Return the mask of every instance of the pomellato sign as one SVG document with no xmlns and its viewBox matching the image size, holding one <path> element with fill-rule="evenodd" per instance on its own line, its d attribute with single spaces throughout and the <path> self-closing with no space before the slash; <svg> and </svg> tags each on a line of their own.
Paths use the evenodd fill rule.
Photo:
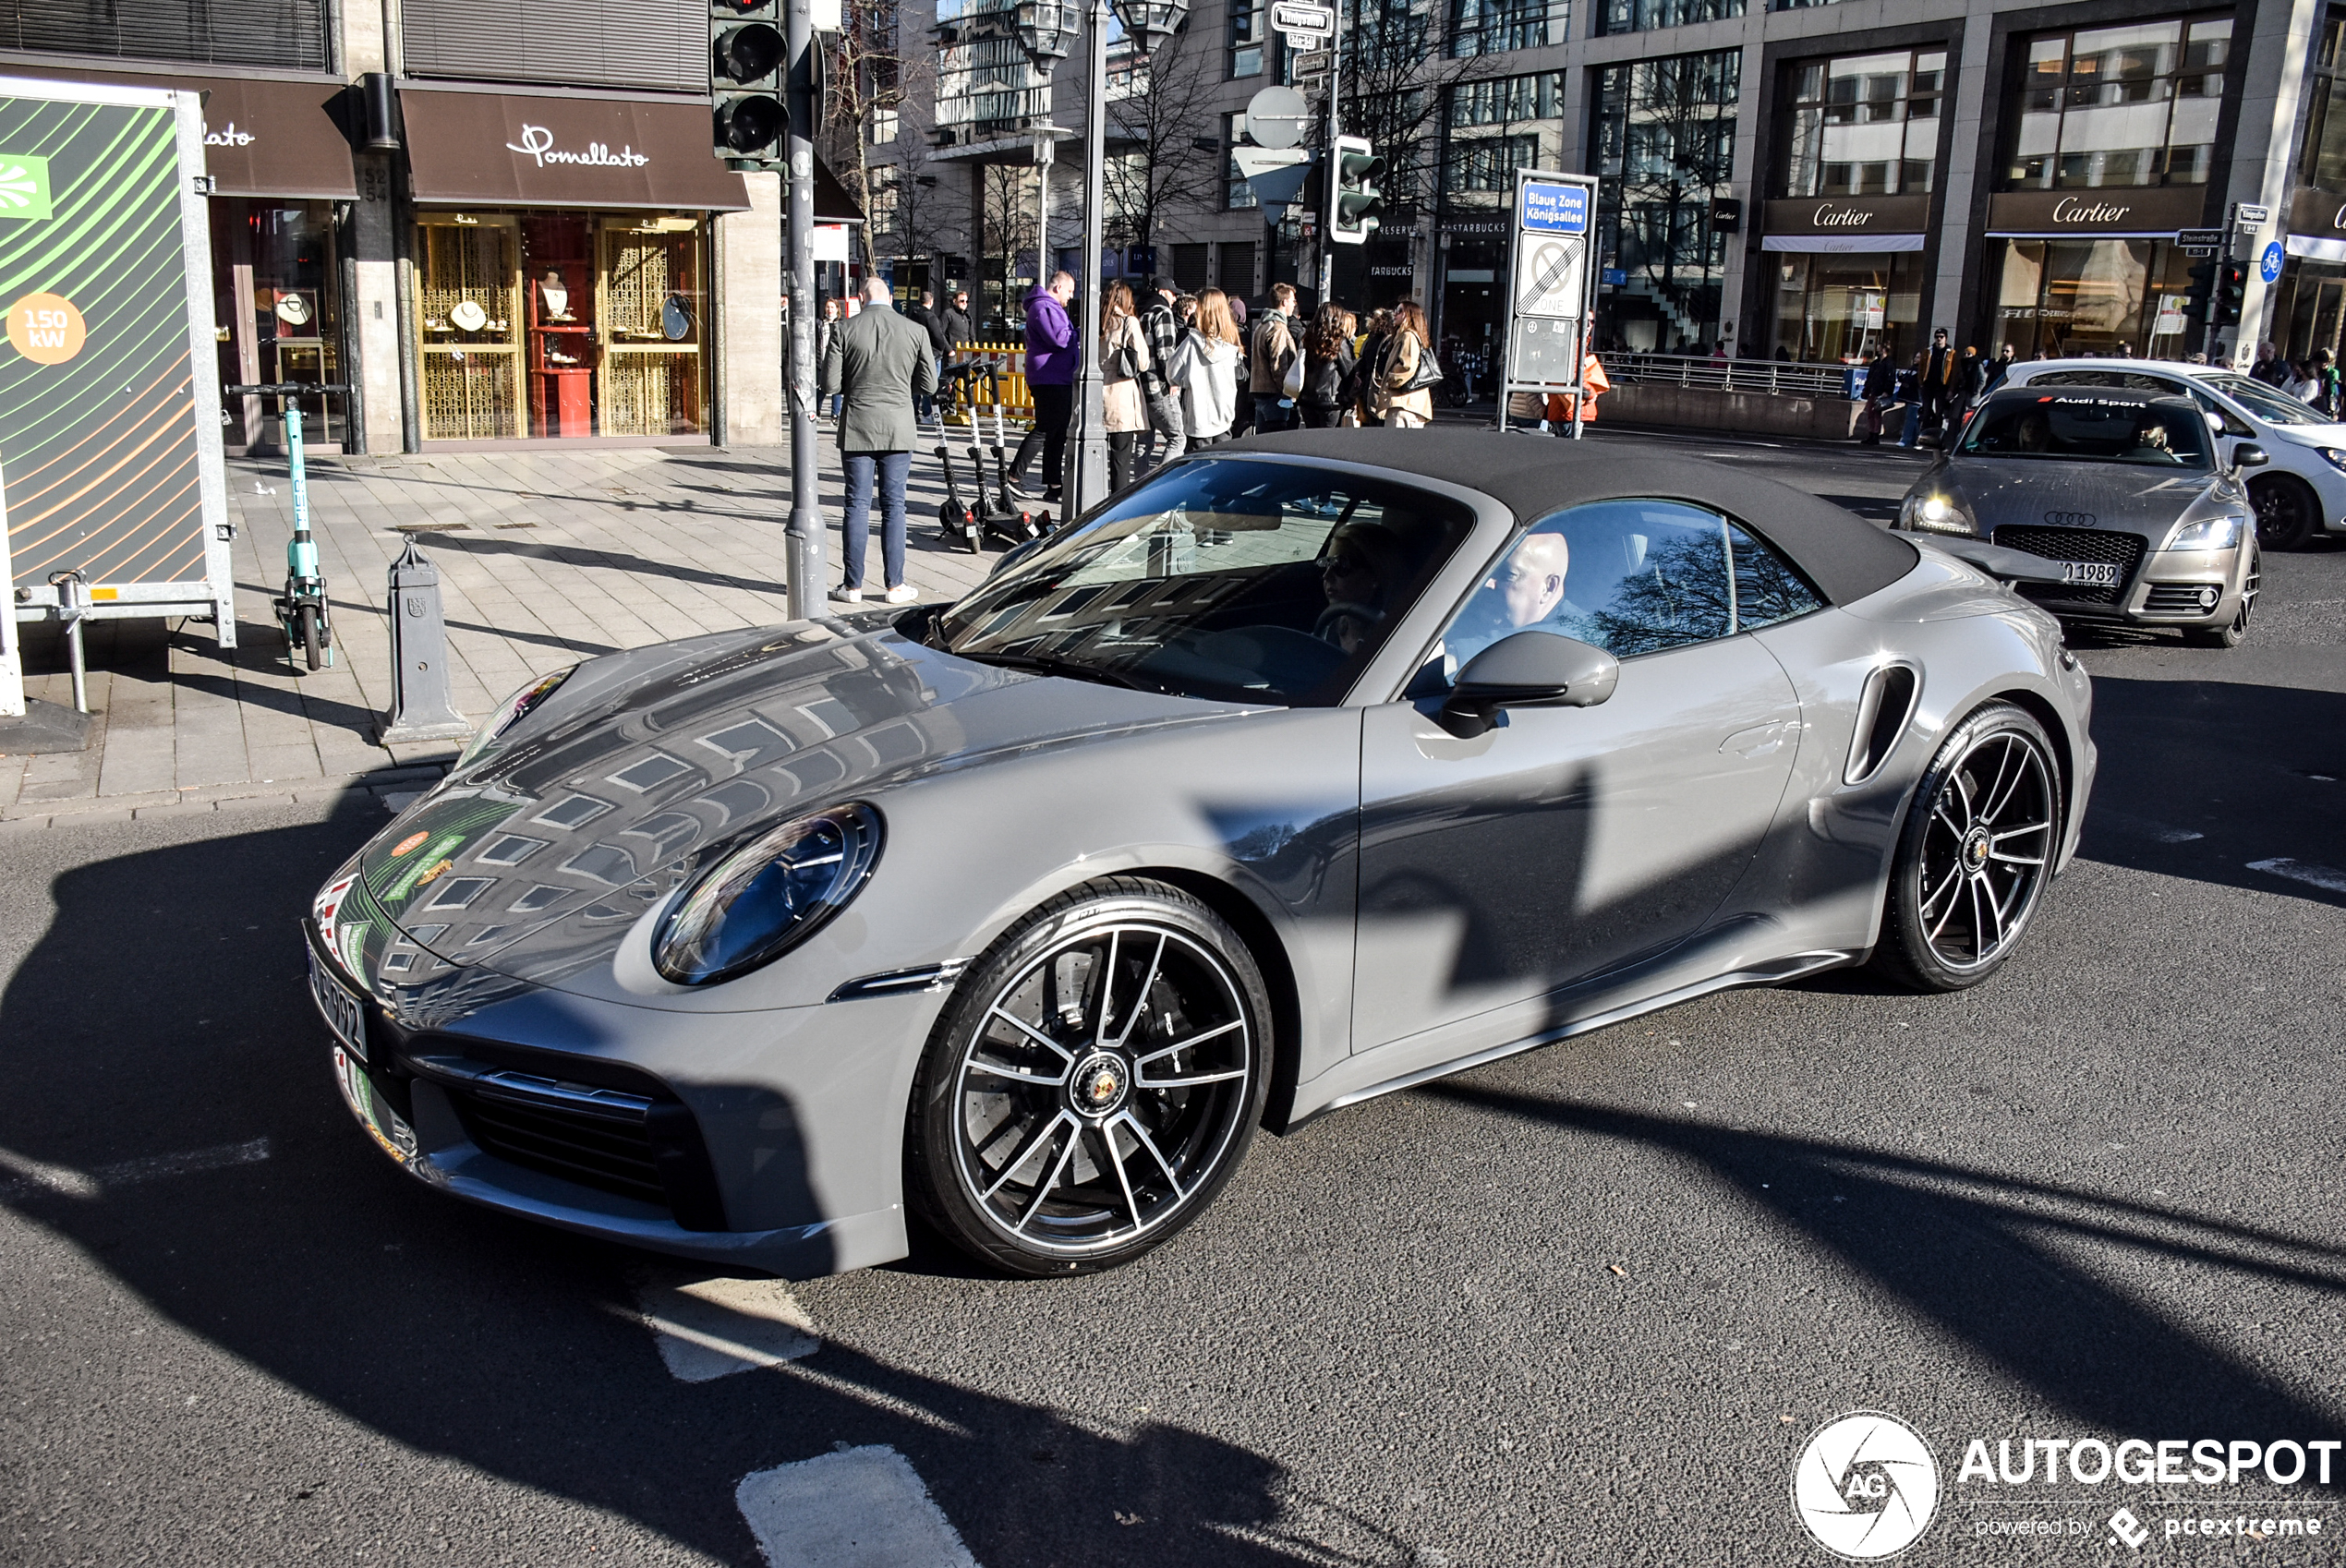
<svg viewBox="0 0 2346 1568">
<path fill-rule="evenodd" d="M 600 141 L 589 142 L 583 151 L 557 148 L 554 133 L 546 127 L 524 123 L 519 129 L 520 143 L 507 142 L 508 151 L 531 157 L 539 169 L 550 163 L 560 164 L 635 168 L 646 166 L 652 160 L 626 145 L 615 152 Z"/>
<path fill-rule="evenodd" d="M 2207 207 L 2207 189 L 2201 186 L 2070 191 L 2025 191 L 1999 194 L 1990 198 L 1988 231 L 1992 235 L 2040 236 L 2093 235 L 2161 236 L 2201 226 Z"/>
<path fill-rule="evenodd" d="M 1926 231 L 1929 216 L 1929 197 L 1920 195 L 1778 199 L 1764 203 L 1762 232 L 1767 235 L 1915 235 Z"/>
</svg>

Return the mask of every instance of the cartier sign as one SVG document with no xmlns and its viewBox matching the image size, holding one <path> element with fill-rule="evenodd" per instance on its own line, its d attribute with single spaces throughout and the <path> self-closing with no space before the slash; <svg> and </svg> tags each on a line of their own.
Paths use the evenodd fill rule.
<svg viewBox="0 0 2346 1568">
<path fill-rule="evenodd" d="M 1766 202 L 1763 214 L 1764 235 L 1915 235 L 1927 230 L 1929 199 L 1923 195 L 1777 199 Z"/>
<path fill-rule="evenodd" d="M 2346 195 L 2313 187 L 2302 187 L 2294 193 L 2288 210 L 2288 232 L 2316 236 L 2346 237 Z"/>
<path fill-rule="evenodd" d="M 1991 234 L 2052 236 L 2071 235 L 2157 235 L 2201 226 L 2207 207 L 2207 189 L 2203 187 L 2108 188 L 2075 191 L 2026 191 L 1999 194 L 1990 199 L 1989 230 Z"/>
</svg>

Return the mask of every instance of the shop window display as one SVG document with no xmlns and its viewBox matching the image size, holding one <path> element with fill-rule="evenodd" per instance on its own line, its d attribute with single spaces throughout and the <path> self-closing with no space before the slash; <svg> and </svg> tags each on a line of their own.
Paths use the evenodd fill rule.
<svg viewBox="0 0 2346 1568">
<path fill-rule="evenodd" d="M 417 222 L 415 260 L 423 434 L 426 440 L 515 438 L 521 434 L 522 366 L 518 329 L 521 317 L 518 220 L 509 215 L 455 213 L 425 217 Z"/>
<path fill-rule="evenodd" d="M 2137 239 L 2062 241 L 2016 239 L 2005 243 L 1999 289 L 1995 341 L 1986 351 L 1992 356 L 2003 344 L 2012 344 L 2019 358 L 2113 354 L 2122 347 L 2143 357 L 2181 358 L 2190 349 L 2184 335 L 2190 259 L 2170 242 Z"/>
<path fill-rule="evenodd" d="M 1922 344 L 1917 327 L 1925 257 L 1919 252 L 1884 254 L 1769 254 L 1777 270 L 1777 296 L 1774 315 L 1774 347 L 1779 356 L 1809 363 L 1853 363 L 1882 351 L 1903 363 Z"/>
<path fill-rule="evenodd" d="M 220 351 L 222 383 L 339 382 L 341 325 L 338 251 L 331 202 L 221 199 L 215 208 L 214 236 L 217 319 L 228 328 Z M 344 398 L 323 394 L 301 400 L 308 440 L 324 446 L 345 439 Z M 248 446 L 275 441 L 276 402 L 251 400 L 250 409 L 231 408 L 230 443 Z"/>
</svg>

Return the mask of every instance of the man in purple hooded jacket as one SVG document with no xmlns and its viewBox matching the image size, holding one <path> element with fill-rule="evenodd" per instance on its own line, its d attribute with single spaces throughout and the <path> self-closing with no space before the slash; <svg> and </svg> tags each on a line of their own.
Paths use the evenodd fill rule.
<svg viewBox="0 0 2346 1568">
<path fill-rule="evenodd" d="M 1022 483 L 1031 459 L 1040 445 L 1046 503 L 1061 502 L 1065 439 L 1071 418 L 1073 392 L 1080 358 L 1075 328 L 1065 308 L 1075 294 L 1075 282 L 1070 273 L 1058 271 L 1028 298 L 1025 328 L 1026 378 L 1034 404 L 1035 421 L 1019 447 L 1010 465 L 1012 482 Z"/>
</svg>

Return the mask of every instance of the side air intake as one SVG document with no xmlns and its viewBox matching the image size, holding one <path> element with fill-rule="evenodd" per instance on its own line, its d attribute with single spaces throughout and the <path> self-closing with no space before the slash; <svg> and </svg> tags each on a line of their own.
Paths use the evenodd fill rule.
<svg viewBox="0 0 2346 1568">
<path fill-rule="evenodd" d="M 1919 689 L 1919 674 L 1912 666 L 1895 663 L 1880 667 L 1868 676 L 1860 699 L 1852 747 L 1844 772 L 1845 784 L 1861 784 L 1877 773 L 1892 754 L 1911 720 Z"/>
</svg>

